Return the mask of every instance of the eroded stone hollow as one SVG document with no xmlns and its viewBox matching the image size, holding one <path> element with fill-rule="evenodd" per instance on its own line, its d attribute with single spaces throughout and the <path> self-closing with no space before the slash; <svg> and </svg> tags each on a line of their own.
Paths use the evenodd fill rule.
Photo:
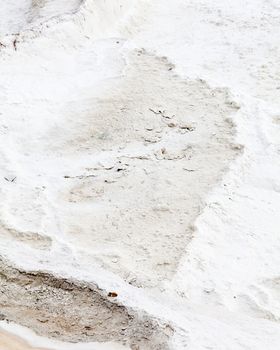
<svg viewBox="0 0 280 350">
<path fill-rule="evenodd" d="M 173 329 L 167 325 L 160 325 L 157 320 L 151 318 L 145 313 L 137 312 L 122 305 L 108 297 L 106 293 L 96 286 L 56 277 L 50 274 L 41 272 L 27 272 L 11 267 L 0 259 L 0 311 L 2 320 L 13 321 L 34 330 L 37 334 L 66 341 L 77 342 L 104 342 L 115 341 L 129 346 L 133 349 L 169 349 L 168 341 Z"/>
</svg>

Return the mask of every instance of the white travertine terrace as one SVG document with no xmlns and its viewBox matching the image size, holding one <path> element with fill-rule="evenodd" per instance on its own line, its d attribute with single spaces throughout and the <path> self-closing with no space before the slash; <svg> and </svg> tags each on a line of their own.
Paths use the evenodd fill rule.
<svg viewBox="0 0 280 350">
<path fill-rule="evenodd" d="M 0 0 L 0 300 L 0 349 L 113 350 L 121 349 L 158 350 L 171 349 L 208 350 L 278 350 L 280 341 L 280 235 L 280 159 L 280 124 L 279 25 L 280 7 L 277 0 L 154 0 L 8 0 Z"/>
</svg>

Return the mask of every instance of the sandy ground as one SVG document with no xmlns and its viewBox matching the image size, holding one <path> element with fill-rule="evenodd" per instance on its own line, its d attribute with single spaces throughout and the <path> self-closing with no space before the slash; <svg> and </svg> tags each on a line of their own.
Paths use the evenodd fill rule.
<svg viewBox="0 0 280 350">
<path fill-rule="evenodd" d="M 37 350 L 48 350 L 45 348 L 46 349 L 40 348 L 36 348 L 32 347 L 25 342 L 19 338 L 8 333 L 3 331 L 1 331 L 0 334 L 0 349 L 3 350 L 28 350 L 32 349 Z"/>
<path fill-rule="evenodd" d="M 37 336 L 35 333 L 23 327 L 13 324 L 3 324 L 2 322 L 0 333 L 0 349 L 3 350 L 69 350 L 125 350 L 129 348 L 113 343 L 106 343 L 102 344 L 94 343 L 85 343 L 81 344 L 68 343 L 51 340 Z M 34 345 L 29 345 L 32 343 Z"/>
<path fill-rule="evenodd" d="M 0 0 L 0 195 L 0 314 L 5 325 L 17 323 L 36 332 L 36 337 L 24 329 L 13 332 L 25 340 L 21 341 L 3 332 L 1 337 L 11 349 L 28 348 L 27 341 L 35 347 L 51 349 L 49 341 L 64 341 L 52 347 L 82 350 L 90 341 L 89 349 L 107 349 L 128 348 L 135 350 L 189 349 L 194 350 L 248 350 L 279 349 L 280 292 L 279 217 L 280 170 L 279 153 L 280 122 L 279 29 L 278 21 L 280 8 L 276 0 L 235 0 L 158 1 L 137 0 L 9 1 Z"/>
</svg>

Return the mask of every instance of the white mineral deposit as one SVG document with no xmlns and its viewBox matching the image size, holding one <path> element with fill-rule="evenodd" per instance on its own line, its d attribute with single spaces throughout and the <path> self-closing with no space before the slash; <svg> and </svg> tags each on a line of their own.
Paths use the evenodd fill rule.
<svg viewBox="0 0 280 350">
<path fill-rule="evenodd" d="M 280 4 L 277 0 L 0 0 L 0 350 L 280 350 Z"/>
</svg>

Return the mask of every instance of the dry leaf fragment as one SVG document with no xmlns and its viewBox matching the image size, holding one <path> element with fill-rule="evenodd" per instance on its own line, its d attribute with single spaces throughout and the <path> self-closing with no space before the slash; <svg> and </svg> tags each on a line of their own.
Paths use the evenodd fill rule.
<svg viewBox="0 0 280 350">
<path fill-rule="evenodd" d="M 108 298 L 109 297 L 115 298 L 119 295 L 115 292 L 109 292 L 108 294 Z"/>
</svg>

